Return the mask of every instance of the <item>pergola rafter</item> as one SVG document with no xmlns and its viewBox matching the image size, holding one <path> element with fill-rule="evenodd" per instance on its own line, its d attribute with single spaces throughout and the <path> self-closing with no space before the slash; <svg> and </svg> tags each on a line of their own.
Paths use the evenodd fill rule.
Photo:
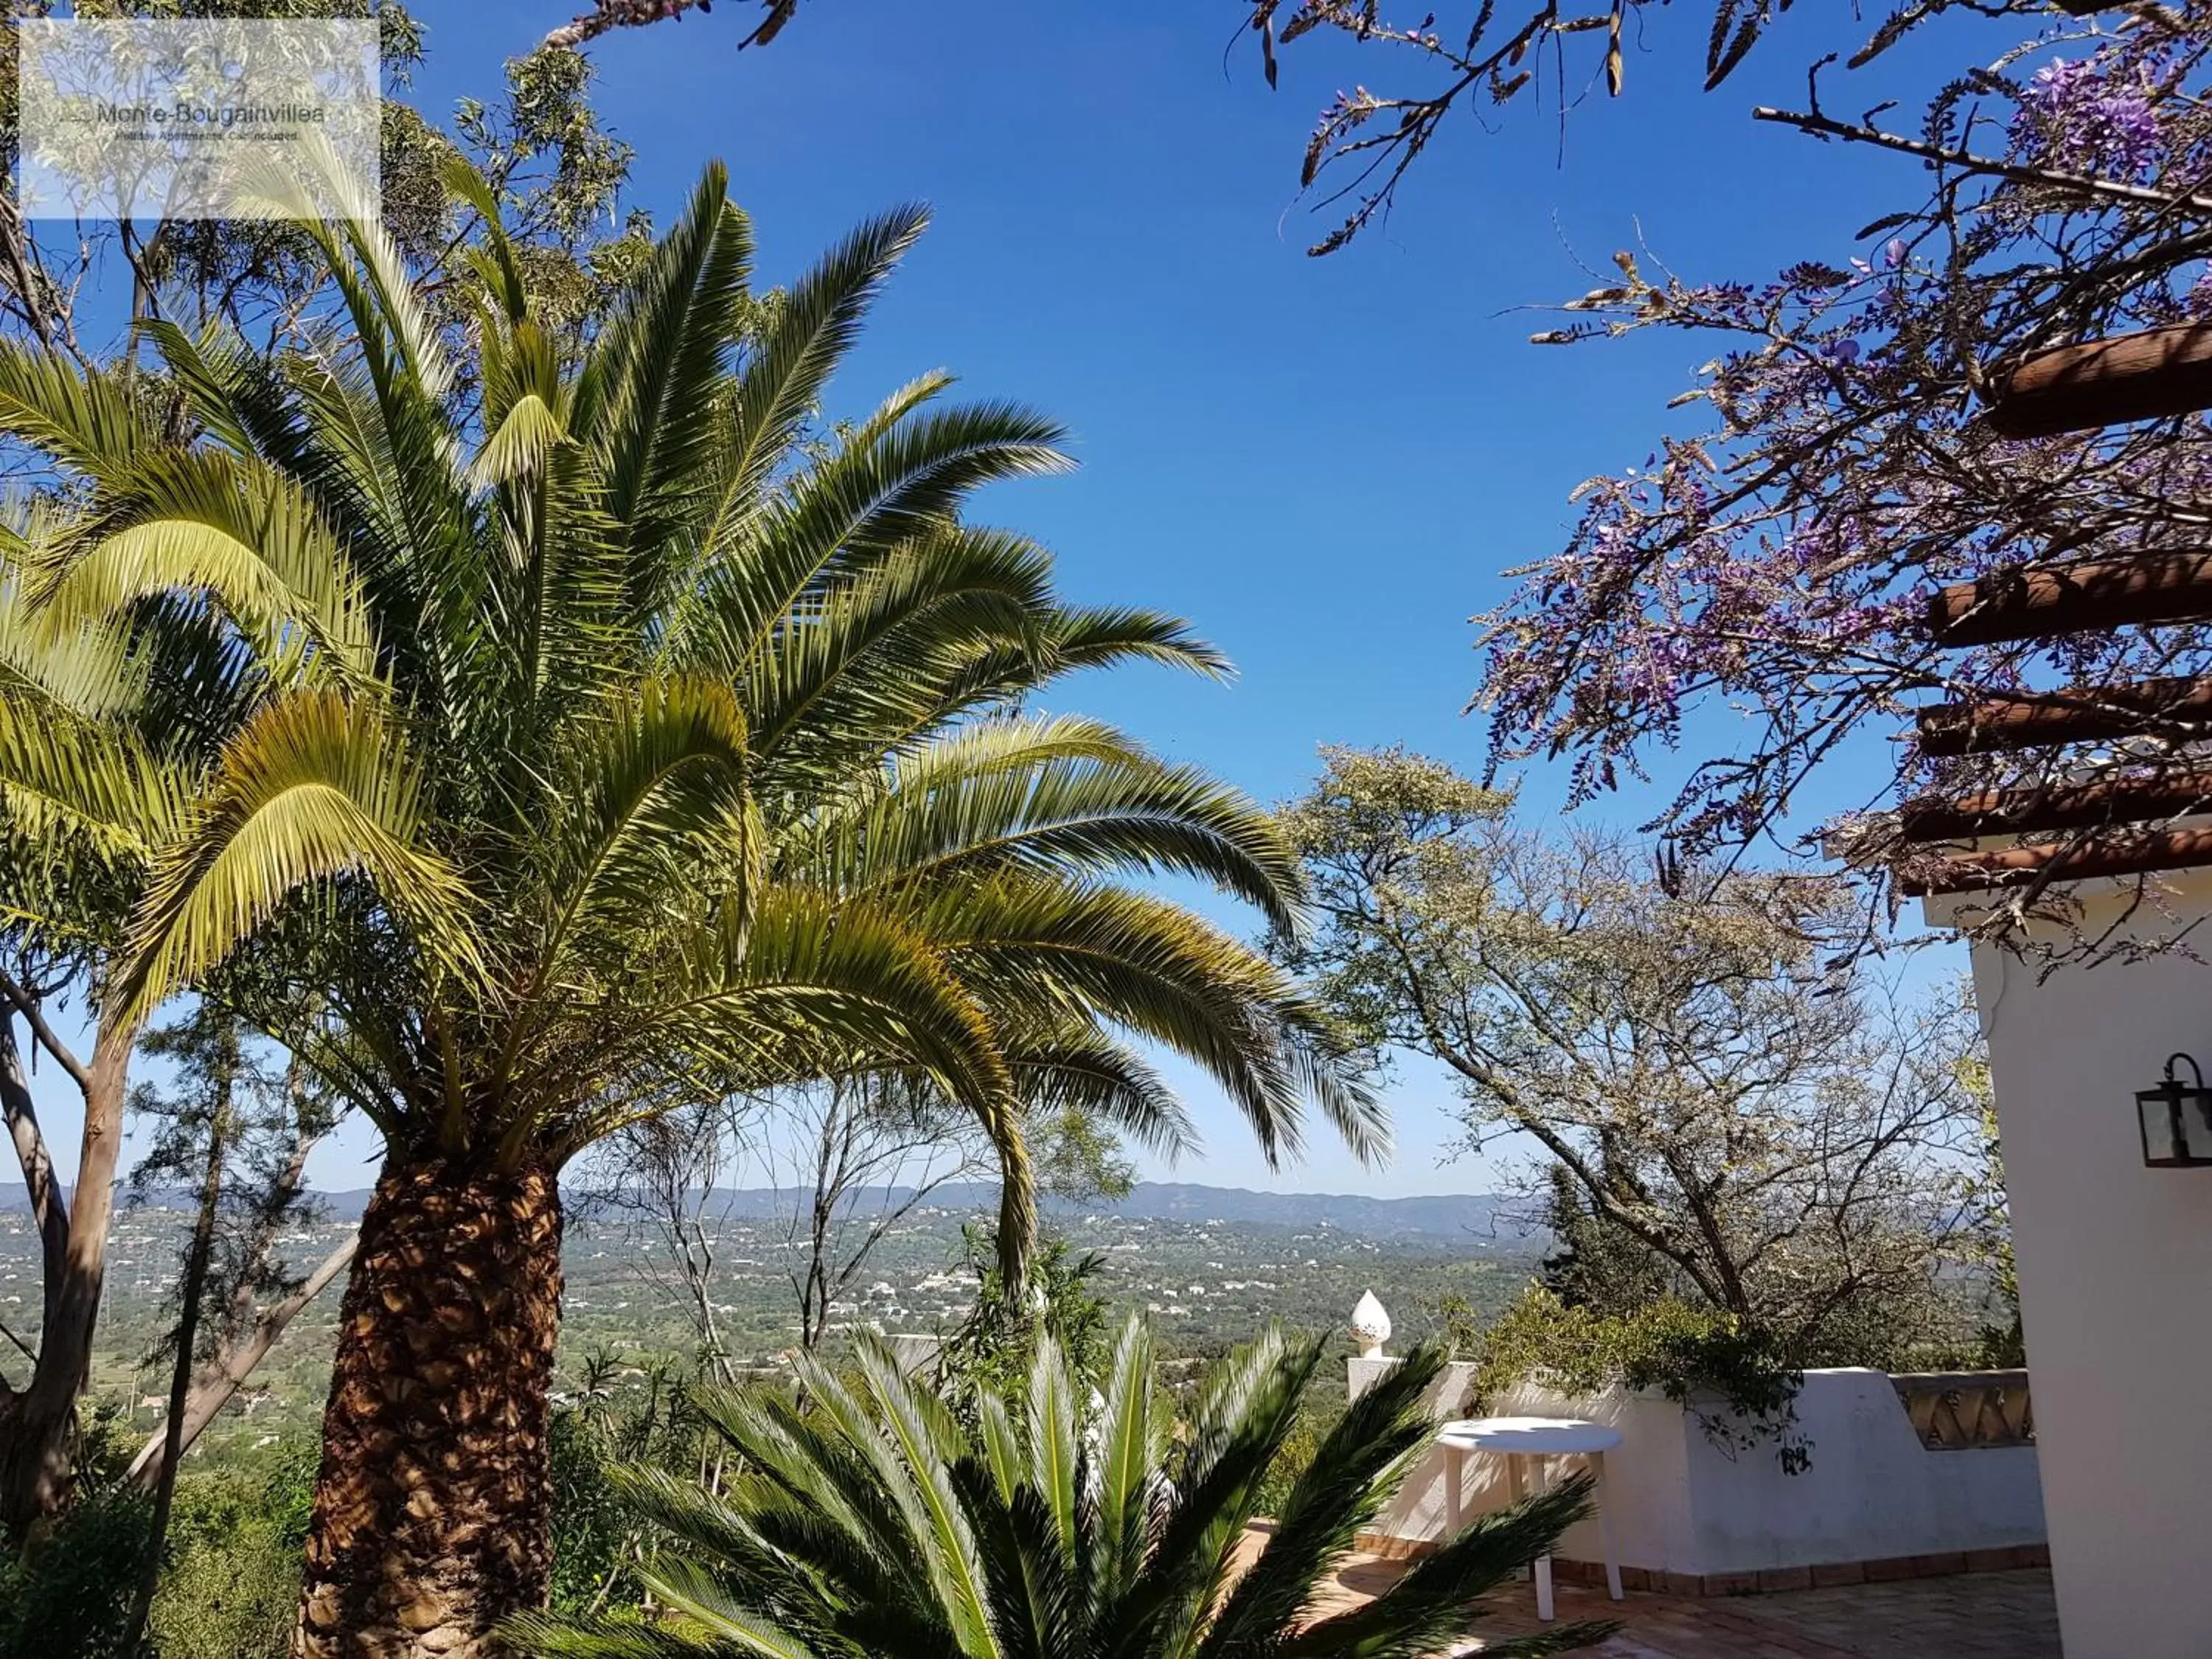
<svg viewBox="0 0 2212 1659">
<path fill-rule="evenodd" d="M 1908 802 L 1897 822 L 1907 848 L 2003 836 L 2072 835 L 1988 849 L 1955 849 L 1909 864 L 1902 884 L 1912 894 L 1936 895 L 2212 866 L 2212 828 L 2143 827 L 2212 811 L 2212 764 L 2186 757 L 2186 746 L 2212 738 L 2212 678 L 2184 677 L 1942 703 L 1917 714 L 1917 743 L 1929 757 L 1958 757 L 2140 739 L 2154 752 L 2101 778 Z M 1937 590 L 1927 599 L 1927 626 L 1939 646 L 1969 647 L 2116 629 L 2212 622 L 2212 550 L 2154 550 L 2135 557 L 2024 565 Z M 2212 324 L 2185 324 L 2039 351 L 1996 373 L 1985 421 L 1994 432 L 2009 438 L 2045 437 L 2212 408 Z M 2107 8 L 2091 0 L 2059 0 L 2063 9 L 2081 15 Z M 2160 767 L 2155 751 L 2160 743 L 2175 754 L 2172 766 Z"/>
</svg>

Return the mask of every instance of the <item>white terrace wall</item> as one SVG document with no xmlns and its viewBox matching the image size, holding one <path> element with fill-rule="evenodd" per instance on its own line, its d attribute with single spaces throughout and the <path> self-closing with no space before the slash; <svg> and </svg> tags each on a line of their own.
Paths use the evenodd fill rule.
<svg viewBox="0 0 2212 1659">
<path fill-rule="evenodd" d="M 2039 984 L 2037 965 L 1991 945 L 1972 951 L 1977 1002 L 1990 1048 L 2008 1178 L 2060 1622 L 2068 1659 L 2199 1659 L 2212 1650 L 2212 1425 L 2206 1382 L 2212 1377 L 2212 1169 L 2152 1170 L 2142 1164 L 2131 1093 L 2155 1084 L 2169 1053 L 2187 1050 L 2212 1070 L 2212 967 L 2175 953 L 2058 972 Z M 2087 929 L 2121 928 L 2128 896 L 2106 884 L 2080 884 Z M 2198 870 L 2176 878 L 2172 909 L 2184 924 L 2212 915 L 2212 875 Z M 1966 919 L 1962 902 L 1929 902 L 1929 921 L 1941 927 Z M 2191 943 L 2205 954 L 2205 930 L 2199 926 Z"/>
<path fill-rule="evenodd" d="M 1391 1503 L 1377 1518 L 1369 1535 L 1371 1541 L 1398 1540 L 1415 1544 L 1438 1537 L 1443 1529 L 1445 1455 L 1432 1446 L 1408 1475 Z M 1431 1418 L 1439 1425 L 1466 1415 L 1473 1393 L 1476 1367 L 1468 1362 L 1451 1362 L 1431 1386 L 1425 1401 Z M 1357 1400 L 1390 1368 L 1400 1363 L 1396 1358 L 1379 1356 L 1347 1358 L 1347 1400 Z"/>
<path fill-rule="evenodd" d="M 1579 1398 L 1528 1383 L 1507 1391 L 1490 1407 L 1494 1414 L 1578 1417 L 1620 1427 L 1624 1443 L 1605 1455 L 1606 1502 L 1620 1562 L 1653 1571 L 1717 1577 L 2039 1545 L 2045 1535 L 2035 1449 L 2028 1446 L 1929 1452 L 1919 1441 L 1887 1374 L 1862 1369 L 1809 1371 L 1796 1403 L 1799 1430 L 1810 1443 L 1811 1465 L 1799 1474 L 1784 1474 L 1771 1443 L 1730 1451 L 1714 1444 L 1699 1417 L 1656 1391 L 1613 1390 Z M 1416 1531 L 1397 1535 L 1432 1540 L 1443 1531 L 1442 1459 L 1415 1472 L 1395 1509 Z M 1470 1516 L 1506 1502 L 1502 1461 L 1475 1455 L 1467 1464 L 1464 1504 Z M 1595 1562 L 1602 1553 L 1595 1522 L 1585 1522 L 1566 1534 L 1560 1554 Z"/>
</svg>

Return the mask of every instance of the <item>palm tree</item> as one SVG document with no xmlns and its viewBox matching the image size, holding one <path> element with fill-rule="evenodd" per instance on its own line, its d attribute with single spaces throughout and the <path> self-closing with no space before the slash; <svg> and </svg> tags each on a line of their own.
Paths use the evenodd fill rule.
<svg viewBox="0 0 2212 1659">
<path fill-rule="evenodd" d="M 1208 879 L 1291 927 L 1302 894 L 1295 858 L 1251 801 L 1091 720 L 1022 714 L 1021 699 L 1073 670 L 1139 659 L 1218 674 L 1222 661 L 1171 617 L 1063 604 L 1041 547 L 965 516 L 975 490 L 1064 465 L 1053 422 L 1005 403 L 945 406 L 943 374 L 902 386 L 860 423 L 824 437 L 811 416 L 878 289 L 926 222 L 912 208 L 866 223 L 769 307 L 750 297 L 750 230 L 713 167 L 606 324 L 579 347 L 544 330 L 483 180 L 456 166 L 448 183 L 489 228 L 466 258 L 472 310 L 459 353 L 427 316 L 373 218 L 310 225 L 339 309 L 320 347 L 273 361 L 162 322 L 147 327 L 174 401 L 100 402 L 94 377 L 41 362 L 39 398 L 0 405 L 0 428 L 41 447 L 70 480 L 75 511 L 22 554 L 53 627 L 120 627 L 145 650 L 212 639 L 178 719 L 210 735 L 189 811 L 148 856 L 144 895 L 106 1005 L 127 1021 L 216 972 L 260 988 L 265 1024 L 378 1126 L 387 1150 L 343 1304 L 295 1651 L 472 1658 L 500 1619 L 543 1600 L 549 1558 L 548 1392 L 559 1312 L 562 1166 L 622 1125 L 684 1104 L 824 1078 L 900 1075 L 976 1115 L 1003 1164 L 1001 1248 L 1017 1275 L 1034 1225 L 1023 1115 L 1073 1105 L 1169 1150 L 1188 1137 L 1182 1108 L 1132 1041 L 1176 1049 L 1218 1079 L 1273 1155 L 1293 1150 L 1309 1099 L 1366 1156 L 1382 1144 L 1375 1103 L 1337 1076 L 1326 1018 L 1255 950 L 1127 879 L 1166 871 Z"/>
<path fill-rule="evenodd" d="M 644 1516 L 672 1540 L 641 1580 L 674 1615 L 653 1625 L 518 1620 L 515 1644 L 549 1659 L 680 1659 L 751 1655 L 791 1659 L 1404 1659 L 1439 1654 L 1474 1624 L 1474 1601 L 1551 1543 L 1588 1507 L 1585 1480 L 1479 1520 L 1362 1607 L 1330 1614 L 1320 1602 L 1326 1583 L 1434 1430 L 1422 1400 L 1443 1364 L 1441 1350 L 1417 1350 L 1348 1407 L 1297 1479 L 1256 1559 L 1246 1537 L 1262 1479 L 1281 1451 L 1326 1346 L 1270 1333 L 1214 1370 L 1182 1425 L 1157 1382 L 1152 1341 L 1134 1316 L 1120 1334 L 1103 1392 L 1084 1407 L 1060 1352 L 1048 1340 L 1013 1407 L 986 1395 L 972 1438 L 940 1398 L 906 1375 L 880 1340 L 865 1340 L 850 1377 L 811 1358 L 800 1361 L 804 1404 L 784 1394 L 708 1390 L 699 1407 L 746 1471 L 721 1493 L 644 1466 L 617 1476 Z M 1558 1651 L 1601 1639 L 1607 1626 L 1573 1626 L 1483 1648 L 1501 1659 Z"/>
</svg>

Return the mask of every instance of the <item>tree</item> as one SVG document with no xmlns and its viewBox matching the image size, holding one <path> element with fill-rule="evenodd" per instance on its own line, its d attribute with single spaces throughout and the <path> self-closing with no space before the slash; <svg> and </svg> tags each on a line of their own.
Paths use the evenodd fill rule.
<svg viewBox="0 0 2212 1659">
<path fill-rule="evenodd" d="M 547 1391 L 559 1309 L 560 1169 L 623 1125 L 702 1101 L 842 1076 L 915 1075 L 975 1115 L 1002 1163 L 1001 1246 L 1016 1281 L 1034 1218 L 1022 1113 L 1074 1102 L 1150 1139 L 1171 1134 L 1178 1109 L 1130 1037 L 1179 1048 L 1218 1078 L 1273 1157 L 1296 1150 L 1308 1098 L 1365 1155 L 1382 1144 L 1374 1103 L 1337 1075 L 1331 1024 L 1280 970 L 1219 929 L 1121 878 L 1159 871 L 1202 875 L 1290 926 L 1300 892 L 1297 861 L 1256 807 L 1193 769 L 1167 765 L 1096 721 L 1011 714 L 1013 700 L 1075 669 L 1136 659 L 1214 672 L 1219 659 L 1169 617 L 1060 604 L 1042 549 L 961 514 L 981 484 L 1060 467 L 1054 424 L 1007 404 L 941 408 L 942 374 L 904 386 L 841 442 L 809 446 L 809 416 L 881 283 L 925 222 L 912 209 L 863 225 L 752 331 L 750 228 L 713 167 L 606 323 L 572 351 L 546 329 L 483 178 L 457 161 L 447 183 L 481 218 L 464 374 L 374 222 L 308 222 L 340 305 L 320 350 L 272 359 L 156 319 L 145 331 L 188 412 L 182 441 L 125 410 L 84 417 L 101 376 L 37 359 L 38 401 L 0 420 L 78 481 L 82 504 L 37 549 L 42 614 L 61 627 L 179 607 L 228 652 L 194 683 L 216 708 L 219 741 L 137 914 L 116 1005 L 136 1017 L 222 969 L 300 988 L 267 1028 L 382 1131 L 387 1152 L 346 1290 L 304 1586 L 300 1652 L 482 1652 L 496 1622 L 544 1594 Z"/>
<path fill-rule="evenodd" d="M 1771 1334 L 1796 1364 L 1877 1362 L 1884 1348 L 1924 1334 L 1943 1302 L 1937 1274 L 1962 1224 L 1958 1185 L 1978 1125 L 1966 1068 L 1978 1039 L 1962 992 L 1913 1003 L 1834 942 L 1849 914 L 1836 884 L 1653 861 L 1631 841 L 1589 830 L 1552 837 L 1514 824 L 1508 801 L 1435 762 L 1401 752 L 1330 750 L 1316 787 L 1284 811 L 1285 828 L 1309 865 L 1322 925 L 1308 945 L 1285 952 L 1373 1048 L 1416 1051 L 1444 1065 L 1458 1087 L 1473 1145 L 1502 1135 L 1526 1137 L 1572 1182 L 1574 1207 L 1642 1247 L 1692 1299 Z"/>
<path fill-rule="evenodd" d="M 185 1013 L 142 1038 L 141 1053 L 172 1062 L 175 1076 L 167 1087 L 142 1084 L 132 1090 L 131 1109 L 155 1123 L 154 1142 L 131 1176 L 135 1201 L 152 1196 L 165 1182 L 198 1187 L 200 1216 L 180 1265 L 179 1320 L 167 1343 L 174 1363 L 169 1411 L 127 1471 L 142 1489 L 157 1492 L 173 1479 L 177 1462 L 236 1389 L 235 1358 L 265 1334 L 271 1342 L 283 1326 L 270 1316 L 293 1304 L 319 1270 L 300 1273 L 279 1253 L 280 1234 L 318 1218 L 320 1206 L 305 1185 L 306 1164 L 313 1150 L 337 1127 L 338 1110 L 296 1060 L 281 1064 L 248 1036 L 236 1012 L 204 997 Z"/>
<path fill-rule="evenodd" d="M 12 1546 L 63 1510 L 70 1493 L 77 1401 L 88 1384 L 123 1134 L 130 1056 L 142 1022 L 109 996 L 132 907 L 143 892 L 151 849 L 179 823 L 188 785 L 186 766 L 151 735 L 163 726 L 161 679 L 174 664 L 131 653 L 120 629 L 58 626 L 31 612 L 32 575 L 15 553 L 40 520 L 21 512 L 0 550 L 0 861 L 7 872 L 9 902 L 0 932 L 0 1097 L 40 1242 L 41 1319 L 29 1377 L 20 1390 L 0 1377 L 0 1528 Z M 66 1076 L 82 1099 L 82 1128 L 74 1190 L 63 1193 L 33 1103 L 15 1030 L 20 1019 L 31 1043 Z M 131 419 L 129 388 L 102 374 L 81 383 L 76 413 L 94 426 Z M 92 1047 L 81 1059 L 52 1017 L 75 1001 L 90 1015 Z M 0 403 L 24 392 L 29 355 L 18 352 L 0 367 Z"/>
<path fill-rule="evenodd" d="M 1554 1246 L 1540 1264 L 1538 1281 L 1565 1305 L 1618 1316 L 1680 1291 L 1682 1275 L 1663 1257 L 1622 1225 L 1611 1220 L 1585 1196 L 1575 1172 L 1564 1164 L 1553 1163 L 1544 1170 L 1546 1186 L 1543 1222 Z M 1601 1156 L 1598 1175 L 1607 1184 L 1622 1178 L 1612 1175 Z"/>
<path fill-rule="evenodd" d="M 1020 1298 L 1006 1296 L 996 1261 L 998 1251 L 987 1227 L 971 1224 L 963 1229 L 965 1272 L 977 1283 L 977 1297 L 965 1317 L 947 1334 L 932 1367 L 939 1391 L 965 1420 L 972 1420 L 983 1395 L 1012 1398 L 1031 1374 L 1041 1347 L 1048 1341 L 1055 1346 L 1074 1388 L 1087 1391 L 1103 1380 L 1109 1330 L 1106 1297 L 1094 1284 L 1108 1265 L 1105 1255 L 1092 1250 L 1078 1256 L 1062 1237 L 1044 1240 Z"/>
<path fill-rule="evenodd" d="M 1261 1484 L 1297 1421 L 1298 1402 L 1328 1345 L 1270 1334 L 1215 1370 L 1180 1437 L 1157 1382 L 1149 1334 L 1133 1316 L 1120 1334 L 1103 1392 L 1086 1406 L 1049 1341 L 1030 1371 L 1025 1401 L 983 1396 L 981 1431 L 972 1435 L 879 1344 L 865 1345 L 852 1379 L 811 1359 L 801 1368 L 808 1407 L 779 1395 L 710 1394 L 702 1411 L 756 1474 L 720 1494 L 642 1468 L 624 1483 L 673 1544 L 641 1580 L 678 1616 L 649 1630 L 522 1621 L 517 1643 L 547 1659 L 618 1659 L 617 1656 L 806 1653 L 829 1659 L 941 1659 L 941 1656 L 1193 1655 L 1206 1659 L 1358 1653 L 1380 1659 L 1437 1654 L 1475 1624 L 1474 1599 L 1551 1544 L 1587 1507 L 1587 1479 L 1479 1520 L 1361 1608 L 1322 1617 L 1316 1605 L 1322 1589 L 1434 1431 L 1421 1397 L 1442 1368 L 1440 1351 L 1416 1350 L 1346 1411 L 1293 1486 L 1263 1550 L 1244 1568 L 1242 1547 Z M 1607 1626 L 1576 1626 L 1483 1645 L 1500 1656 L 1553 1652 L 1600 1640 Z"/>
<path fill-rule="evenodd" d="M 1578 799 L 1637 775 L 1652 754 L 1686 745 L 1698 764 L 1654 823 L 1692 856 L 1771 842 L 1790 854 L 1844 847 L 1879 879 L 1925 873 L 1929 851 L 1899 844 L 1898 806 L 2011 789 L 2034 801 L 2057 788 L 2155 786 L 2174 798 L 2143 829 L 2196 811 L 2203 723 L 2177 694 L 2205 671 L 2203 626 L 2069 632 L 1960 649 L 1943 649 L 1923 623 L 1929 591 L 2035 562 L 2064 567 L 2192 550 L 2208 435 L 2194 415 L 2063 438 L 2008 440 L 1979 416 L 2005 367 L 2028 349 L 2206 316 L 2204 177 L 2212 143 L 2203 99 L 2212 13 L 2194 6 L 2128 6 L 2120 28 L 2085 21 L 2039 33 L 1940 87 L 1914 125 L 1832 114 L 1817 66 L 1801 107 L 1759 114 L 1814 137 L 1893 157 L 1927 178 L 1929 189 L 1863 228 L 1861 258 L 1806 258 L 1760 282 L 1681 276 L 1623 252 L 1620 280 L 1571 303 L 1571 323 L 1540 338 L 1569 342 L 1651 329 L 1690 331 L 1711 343 L 1711 362 L 1682 398 L 1703 416 L 1619 474 L 1589 479 L 1570 544 L 1530 567 L 1513 598 L 1483 618 L 1488 656 L 1478 702 L 1491 714 L 1493 757 L 1572 756 Z M 2106 688 L 2160 679 L 2177 696 L 2153 699 L 2139 738 L 2101 746 L 1948 756 L 1924 723 L 1915 740 L 1876 749 L 1936 698 L 1955 704 L 2022 695 L 2057 708 L 2112 708 Z M 2051 963 L 2156 948 L 2173 938 L 2150 880 L 2110 932 L 2046 931 L 2031 943 Z M 1990 901 L 1979 925 L 2022 946 L 2021 918 L 2063 910 L 2062 859 Z M 1869 780 L 1818 841 L 1796 817 L 1808 778 L 1848 780 L 1843 757 L 1863 757 Z M 2051 841 L 2069 853 L 2113 831 L 2094 813 Z M 1709 739 L 1699 716 L 1725 706 L 1732 714 Z"/>
<path fill-rule="evenodd" d="M 672 1110 L 625 1127 L 603 1143 L 592 1162 L 589 1210 L 619 1218 L 646 1244 L 635 1266 L 641 1279 L 687 1308 L 696 1341 L 700 1374 L 724 1382 L 734 1381 L 735 1373 L 720 1328 L 714 1297 L 719 1227 L 727 1218 L 726 1198 L 718 1190 L 741 1156 L 750 1122 L 743 1104 L 715 1101 Z"/>
<path fill-rule="evenodd" d="M 4 738 L 17 752 L 3 832 L 13 910 L 0 930 L 0 1099 L 40 1232 L 45 1295 L 32 1374 L 20 1389 L 0 1377 L 0 1529 L 13 1542 L 66 1504 L 77 1404 L 89 1380 L 137 1026 L 106 994 L 129 915 L 144 892 L 153 848 L 169 831 L 222 714 L 206 705 L 198 677 L 223 641 L 210 633 L 152 642 L 129 616 L 110 629 L 49 628 L 29 614 L 38 581 L 15 557 L 44 501 L 74 487 L 52 445 L 0 435 L 0 462 L 33 502 L 11 520 L 0 565 L 0 671 L 14 703 Z M 543 319 L 571 334 L 596 317 L 651 240 L 635 218 L 611 240 L 603 234 L 630 155 L 599 127 L 587 101 L 591 68 L 574 53 L 543 52 L 510 63 L 501 98 L 466 102 L 449 135 L 398 97 L 385 100 L 383 223 L 415 265 L 439 322 L 450 332 L 461 316 L 447 264 L 466 244 L 476 205 L 453 203 L 440 180 L 442 160 L 457 149 L 477 156 L 507 217 L 515 258 L 532 272 Z M 228 330 L 269 348 L 308 349 L 319 299 L 327 300 L 327 266 L 312 238 L 279 222 L 74 224 L 58 235 L 0 200 L 0 338 L 68 356 L 85 376 L 76 416 L 111 435 L 186 419 L 179 392 L 100 334 L 100 312 L 79 316 L 79 298 L 127 270 L 133 321 L 170 319 Z M 189 1445 L 297 1313 L 351 1261 L 346 1244 L 293 1293 L 266 1309 L 195 1386 L 182 1438 Z M 82 1125 L 74 1194 L 64 1195 L 21 1072 L 24 1043 L 46 1054 L 82 1096 Z M 378 3 L 387 87 L 401 87 L 422 58 L 420 32 L 399 5 Z M 211 0 L 196 15 L 360 15 L 358 0 Z M 15 377 L 0 396 L 34 425 L 36 353 L 9 357 Z M 46 764 L 56 721 L 105 726 L 97 742 L 72 743 L 70 765 Z M 17 94 L 13 53 L 0 54 L 0 128 L 13 135 Z M 85 1014 L 92 1042 L 80 1057 L 53 1016 L 73 1006 Z M 172 15 L 173 5 L 106 7 L 111 15 Z"/>
<path fill-rule="evenodd" d="M 878 1247 L 896 1225 L 945 1183 L 987 1173 L 988 1153 L 956 1105 L 925 1080 L 896 1078 L 833 1080 L 787 1097 L 789 1156 L 769 1163 L 780 1174 L 774 1186 L 789 1194 L 786 1242 L 795 1255 L 787 1276 L 797 1307 L 800 1346 L 811 1351 L 828 1335 L 839 1302 L 858 1279 Z"/>
<path fill-rule="evenodd" d="M 224 1181 L 240 1127 L 235 1093 L 244 1058 L 236 1023 L 204 1005 L 193 1018 L 150 1033 L 143 1046 L 176 1060 L 185 1079 L 185 1091 L 172 1102 L 141 1091 L 140 1110 L 167 1118 L 138 1176 L 149 1182 L 164 1174 L 198 1174 L 198 1192 L 194 1222 L 180 1261 L 177 1320 L 170 1340 L 172 1371 L 163 1452 L 155 1485 L 146 1553 L 124 1648 L 135 1650 L 147 1627 L 160 1572 L 180 1455 L 180 1439 L 200 1332 L 201 1311 L 213 1267 Z"/>
</svg>

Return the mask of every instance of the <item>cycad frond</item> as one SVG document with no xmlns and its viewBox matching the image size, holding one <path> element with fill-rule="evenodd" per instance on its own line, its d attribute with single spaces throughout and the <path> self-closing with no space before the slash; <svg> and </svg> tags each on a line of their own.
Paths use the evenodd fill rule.
<svg viewBox="0 0 2212 1659">
<path fill-rule="evenodd" d="M 722 1653 L 806 1650 L 829 1659 L 1423 1659 L 1470 1627 L 1480 1598 L 1588 1508 L 1583 1482 L 1483 1520 L 1358 1611 L 1313 1623 L 1310 1613 L 1350 1549 L 1349 1528 L 1387 1502 L 1407 1467 L 1406 1450 L 1433 1431 L 1419 1405 L 1437 1358 L 1424 1351 L 1331 1435 L 1273 1538 L 1240 1579 L 1238 1547 L 1261 1478 L 1281 1452 L 1324 1346 L 1271 1335 L 1215 1369 L 1178 1448 L 1165 1431 L 1172 1413 L 1143 1321 L 1133 1317 L 1120 1332 L 1103 1398 L 1085 1407 L 1055 1344 L 1042 1340 L 1020 1401 L 982 1396 L 973 1437 L 878 1343 L 863 1339 L 857 1381 L 810 1357 L 799 1365 L 805 1404 L 787 1390 L 708 1391 L 702 1413 L 747 1472 L 718 1492 L 655 1470 L 621 1482 L 670 1539 L 656 1580 L 674 1590 L 671 1639 L 720 1639 Z M 636 1659 L 635 1626 L 531 1620 L 514 1632 L 524 1650 L 568 1659 Z M 1606 1630 L 1579 1625 L 1483 1649 L 1514 1658 L 1587 1645 Z"/>
</svg>

